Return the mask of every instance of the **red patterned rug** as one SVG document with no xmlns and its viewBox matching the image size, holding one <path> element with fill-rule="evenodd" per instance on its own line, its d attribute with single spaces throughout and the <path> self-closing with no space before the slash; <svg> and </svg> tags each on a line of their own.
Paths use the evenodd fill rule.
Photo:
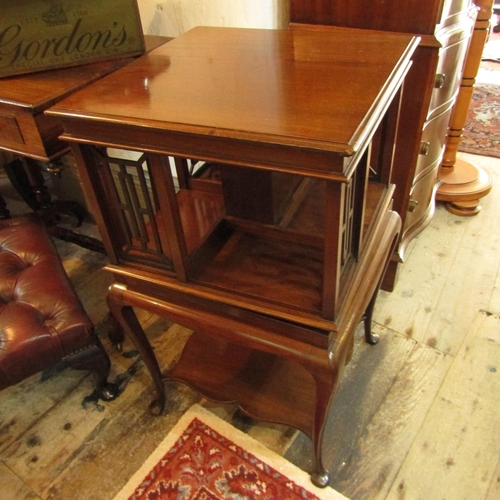
<svg viewBox="0 0 500 500">
<path fill-rule="evenodd" d="M 344 496 L 329 487 L 324 489 L 317 488 L 311 483 L 307 474 L 247 435 L 236 429 L 200 406 L 195 405 L 184 415 L 162 443 L 121 491 L 113 500 L 309 500 L 348 500 Z"/>
<path fill-rule="evenodd" d="M 467 121 L 462 139 L 459 146 L 460 151 L 487 156 L 500 157 L 500 85 L 492 85 L 480 84 L 475 87 L 469 110 Z"/>
</svg>

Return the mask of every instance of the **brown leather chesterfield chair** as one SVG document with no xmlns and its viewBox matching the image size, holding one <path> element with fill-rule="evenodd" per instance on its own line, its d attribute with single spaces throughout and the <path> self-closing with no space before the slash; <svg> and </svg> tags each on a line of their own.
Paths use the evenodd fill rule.
<svg viewBox="0 0 500 500">
<path fill-rule="evenodd" d="M 13 219 L 0 220 L 0 390 L 15 384 L 36 373 L 63 361 L 72 368 L 95 371 L 97 378 L 97 391 L 100 398 L 108 401 L 117 397 L 118 387 L 107 382 L 111 362 L 94 332 L 94 328 L 65 272 L 54 244 L 43 226 L 28 215 Z"/>
</svg>

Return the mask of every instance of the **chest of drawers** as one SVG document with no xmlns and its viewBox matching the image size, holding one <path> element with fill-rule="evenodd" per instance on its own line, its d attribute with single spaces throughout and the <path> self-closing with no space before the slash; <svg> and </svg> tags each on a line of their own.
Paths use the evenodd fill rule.
<svg viewBox="0 0 500 500">
<path fill-rule="evenodd" d="M 291 0 L 291 22 L 352 27 L 373 30 L 381 30 L 410 33 L 421 36 L 421 41 L 408 77 L 403 98 L 398 136 L 395 151 L 395 166 L 393 170 L 393 180 L 395 184 L 394 207 L 402 218 L 403 228 L 397 250 L 394 255 L 384 285 L 385 289 L 391 290 L 395 283 L 399 264 L 404 260 L 405 249 L 412 238 L 425 228 L 433 215 L 438 172 L 442 160 L 450 116 L 459 88 L 465 58 L 474 23 L 475 11 L 470 0 L 375 0 L 368 2 L 361 0 Z"/>
</svg>

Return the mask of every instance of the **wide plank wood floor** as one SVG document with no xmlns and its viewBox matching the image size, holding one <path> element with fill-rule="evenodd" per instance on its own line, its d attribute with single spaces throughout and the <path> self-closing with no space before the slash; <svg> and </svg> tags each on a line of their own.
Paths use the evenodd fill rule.
<svg viewBox="0 0 500 500">
<path fill-rule="evenodd" d="M 342 383 L 329 417 L 324 454 L 332 476 L 331 485 L 351 499 L 398 499 L 495 500 L 500 498 L 500 226 L 497 219 L 500 212 L 500 159 L 461 155 L 488 168 L 496 181 L 492 193 L 483 200 L 483 209 L 477 217 L 459 218 L 438 205 L 432 224 L 412 242 L 395 290 L 391 293 L 381 292 L 376 309 L 374 329 L 382 336 L 377 347 L 364 344 L 360 330 L 353 359 L 345 371 Z M 106 338 L 106 306 L 104 296 L 111 279 L 101 269 L 107 258 L 68 243 L 56 242 L 64 264 L 112 360 L 112 379 L 120 385 L 123 394 L 113 403 L 98 403 L 93 396 L 93 379 L 90 373 L 56 367 L 0 392 L 0 500 L 110 500 L 193 403 L 199 402 L 306 470 L 310 467 L 310 442 L 302 433 L 286 427 L 252 422 L 235 413 L 235 407 L 211 404 L 178 383 L 168 387 L 168 415 L 152 417 L 147 409 L 153 394 L 151 381 L 135 349 L 127 340 L 121 353 L 112 348 Z M 164 363 L 172 362 L 189 332 L 177 325 L 143 312 L 139 316 Z M 3 177 L 0 187 L 13 214 L 26 210 Z M 96 230 L 90 225 L 85 225 L 90 234 Z"/>
</svg>

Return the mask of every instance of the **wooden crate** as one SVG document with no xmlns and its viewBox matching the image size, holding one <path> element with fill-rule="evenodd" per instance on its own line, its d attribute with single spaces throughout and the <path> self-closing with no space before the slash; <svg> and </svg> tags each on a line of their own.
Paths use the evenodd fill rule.
<svg viewBox="0 0 500 500">
<path fill-rule="evenodd" d="M 86 0 L 3 0 L 0 19 L 0 77 L 40 71 L 142 54 L 145 48 L 137 0 L 108 0 L 104 2 L 90 2 Z"/>
</svg>

